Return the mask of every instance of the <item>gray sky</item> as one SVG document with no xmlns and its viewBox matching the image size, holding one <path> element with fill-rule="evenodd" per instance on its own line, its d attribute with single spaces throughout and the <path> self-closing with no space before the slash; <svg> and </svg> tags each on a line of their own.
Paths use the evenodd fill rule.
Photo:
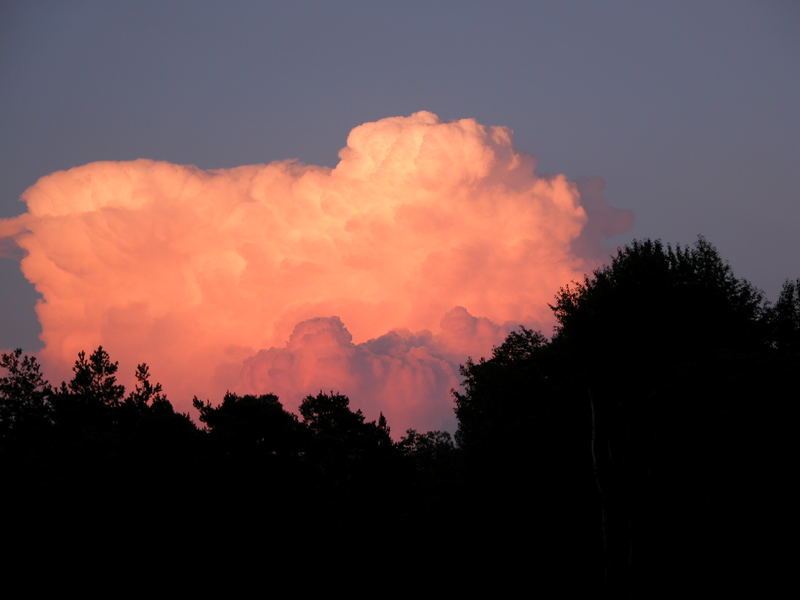
<svg viewBox="0 0 800 600">
<path fill-rule="evenodd" d="M 350 129 L 361 122 L 428 109 L 445 118 L 473 117 L 487 125 L 505 125 L 515 130 L 517 147 L 537 155 L 541 172 L 604 177 L 610 204 L 635 211 L 635 227 L 618 244 L 637 236 L 687 244 L 703 233 L 738 272 L 774 297 L 785 277 L 800 277 L 800 198 L 795 188 L 800 156 L 800 3 L 792 1 L 421 2 L 69 1 L 18 1 L 0 3 L 0 217 L 20 214 L 19 195 L 44 174 L 97 160 L 158 159 L 210 168 L 297 158 L 309 163 L 333 165 Z M 20 275 L 17 260 L 0 258 L 0 347 L 39 348 L 34 291 Z"/>
</svg>

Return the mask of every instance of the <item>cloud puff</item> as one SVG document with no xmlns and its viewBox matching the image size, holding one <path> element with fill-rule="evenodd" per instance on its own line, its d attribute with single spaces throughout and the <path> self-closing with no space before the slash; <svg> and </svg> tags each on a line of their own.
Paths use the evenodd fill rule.
<svg viewBox="0 0 800 600">
<path fill-rule="evenodd" d="M 256 392 L 268 389 L 286 398 L 295 397 L 300 390 L 346 390 L 367 414 L 376 415 L 382 411 L 396 430 L 401 432 L 422 422 L 430 427 L 453 428 L 453 416 L 447 401 L 449 391 L 458 385 L 453 363 L 436 350 L 431 333 L 413 334 L 408 331 L 394 331 L 360 344 L 354 344 L 351 336 L 339 318 L 331 317 L 307 320 L 297 324 L 286 346 L 261 351 L 245 361 L 239 376 L 240 385 L 245 391 Z"/>
<path fill-rule="evenodd" d="M 93 163 L 45 176 L 23 194 L 28 213 L 0 222 L 0 236 L 12 237 L 25 254 L 22 271 L 42 295 L 37 311 L 42 327 L 42 357 L 49 372 L 66 376 L 77 352 L 102 344 L 128 369 L 145 359 L 180 408 L 187 408 L 192 394 L 211 396 L 227 389 L 279 393 L 290 408 L 305 394 L 332 388 L 347 394 L 373 418 L 382 410 L 397 431 L 400 424 L 424 428 L 451 419 L 449 389 L 457 383 L 457 364 L 468 355 L 486 354 L 515 323 L 548 328 L 552 321 L 547 305 L 557 288 L 595 266 L 602 255 L 600 240 L 630 226 L 627 215 L 607 206 L 596 187 L 583 199 L 579 186 L 562 175 L 538 176 L 533 157 L 515 149 L 510 129 L 484 126 L 471 119 L 446 122 L 426 111 L 362 124 L 351 131 L 334 169 L 287 161 L 210 171 L 148 160 Z"/>
</svg>

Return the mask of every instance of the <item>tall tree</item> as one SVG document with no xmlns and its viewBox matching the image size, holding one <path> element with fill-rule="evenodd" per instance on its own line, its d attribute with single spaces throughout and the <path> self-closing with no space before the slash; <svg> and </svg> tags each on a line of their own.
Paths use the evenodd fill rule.
<svg viewBox="0 0 800 600">
<path fill-rule="evenodd" d="M 12 439 L 19 441 L 32 436 L 38 438 L 51 423 L 51 413 L 50 398 L 53 390 L 41 374 L 41 367 L 35 356 L 23 354 L 21 348 L 9 353 L 3 353 L 0 357 L 0 368 L 5 369 L 5 375 L 0 378 L 0 442 L 4 444 L 9 443 Z"/>
<path fill-rule="evenodd" d="M 500 457 L 514 447 L 527 464 L 517 462 L 520 473 L 533 473 L 540 497 L 557 497 L 558 488 L 595 498 L 594 525 L 585 531 L 595 531 L 603 557 L 606 584 L 644 595 L 647 582 L 666 577 L 666 566 L 676 554 L 682 556 L 684 568 L 671 574 L 674 581 L 684 582 L 704 570 L 717 576 L 737 553 L 747 552 L 740 542 L 745 521 L 732 528 L 729 521 L 754 498 L 741 492 L 741 481 L 756 481 L 754 440 L 767 441 L 769 402 L 763 399 L 773 372 L 767 365 L 773 344 L 770 323 L 793 323 L 794 288 L 788 285 L 771 320 L 762 293 L 735 274 L 710 243 L 701 238 L 691 247 L 674 247 L 650 240 L 633 242 L 619 251 L 610 263 L 583 279 L 560 290 L 552 306 L 559 325 L 552 340 L 533 343 L 518 334 L 508 340 L 510 348 L 522 347 L 515 362 L 501 345 L 488 361 L 466 363 L 464 392 L 456 396 L 460 444 L 492 465 L 509 464 Z M 581 508 L 564 497 L 547 509 L 564 516 Z M 774 325 L 789 340 L 793 326 Z M 558 471 L 571 473 L 566 480 Z"/>
<path fill-rule="evenodd" d="M 110 440 L 114 438 L 112 431 L 120 406 L 125 394 L 124 386 L 117 382 L 118 362 L 112 362 L 104 347 L 100 346 L 88 357 L 84 351 L 79 352 L 78 357 L 73 366 L 73 376 L 69 382 L 63 382 L 53 397 L 54 415 L 56 423 L 60 430 L 85 441 L 103 439 Z"/>
</svg>

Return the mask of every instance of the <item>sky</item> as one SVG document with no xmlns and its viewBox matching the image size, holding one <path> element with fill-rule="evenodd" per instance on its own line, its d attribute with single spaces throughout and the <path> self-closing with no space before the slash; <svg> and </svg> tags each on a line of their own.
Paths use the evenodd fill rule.
<svg viewBox="0 0 800 600">
<path fill-rule="evenodd" d="M 128 161 L 141 158 L 217 170 L 294 159 L 305 165 L 336 168 L 351 131 L 363 124 L 430 111 L 443 124 L 468 118 L 485 127 L 508 127 L 515 150 L 535 156 L 537 174 L 562 174 L 571 182 L 603 179 L 605 200 L 613 207 L 629 210 L 633 220 L 618 234 L 602 241 L 607 247 L 646 237 L 691 244 L 700 233 L 715 245 L 736 271 L 774 298 L 784 278 L 800 277 L 800 205 L 795 174 L 800 152 L 800 81 L 796 67 L 800 53 L 800 5 L 792 1 L 608 2 L 341 2 L 77 1 L 2 2 L 0 14 L 0 219 L 24 213 L 21 195 L 45 175 L 99 161 Z M 42 325 L 34 309 L 38 294 L 19 270 L 23 251 L 7 239 L 0 240 L 0 347 L 41 351 Z M 357 345 L 384 332 L 345 322 L 341 324 Z M 265 350 L 281 342 L 264 338 Z M 278 328 L 287 340 L 292 328 Z M 253 360 L 261 346 L 252 342 Z M 426 325 L 413 319 L 402 326 Z M 503 326 L 499 312 L 492 323 Z"/>
</svg>

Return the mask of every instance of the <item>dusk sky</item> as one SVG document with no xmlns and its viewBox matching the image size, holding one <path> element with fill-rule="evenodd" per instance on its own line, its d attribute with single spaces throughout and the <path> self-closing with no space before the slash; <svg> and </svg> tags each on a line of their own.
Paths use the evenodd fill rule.
<svg viewBox="0 0 800 600">
<path fill-rule="evenodd" d="M 522 301 L 545 305 L 556 282 L 575 277 L 600 246 L 573 252 L 586 212 L 593 226 L 606 228 L 605 248 L 646 237 L 691 244 L 702 233 L 736 270 L 773 298 L 786 277 L 800 277 L 800 200 L 796 188 L 800 145 L 800 4 L 792 1 L 606 2 L 311 2 L 107 1 L 4 2 L 0 7 L 0 219 L 25 213 L 19 197 L 42 176 L 94 162 L 151 159 L 172 165 L 144 163 L 121 176 L 113 165 L 101 177 L 158 181 L 158 211 L 177 197 L 167 179 L 195 177 L 175 164 L 217 169 L 297 159 L 311 174 L 278 166 L 251 171 L 291 191 L 292 203 L 269 212 L 263 227 L 285 242 L 283 257 L 312 262 L 326 250 L 297 244 L 286 217 L 307 198 L 347 198 L 339 209 L 354 219 L 367 219 L 358 203 L 379 196 L 387 207 L 407 190 L 421 198 L 437 182 L 428 204 L 402 208 L 406 227 L 419 247 L 436 243 L 441 227 L 426 237 L 429 210 L 489 244 L 495 220 L 449 200 L 442 180 L 456 172 L 442 157 L 482 167 L 450 183 L 478 202 L 498 201 L 497 221 L 542 226 L 541 245 L 526 250 L 536 261 L 552 255 L 552 265 L 529 272 L 499 258 L 491 270 L 548 282 L 540 287 L 492 301 L 471 288 L 425 313 L 388 308 L 387 298 L 367 294 L 375 310 L 388 311 L 398 322 L 373 324 L 335 298 L 319 299 L 320 314 L 298 309 L 289 296 L 269 306 L 286 317 L 260 323 L 272 333 L 246 342 L 226 356 L 246 363 L 251 384 L 264 360 L 271 365 L 293 351 L 287 337 L 320 327 L 347 347 L 352 364 L 372 361 L 386 349 L 361 344 L 402 326 L 416 333 L 444 324 L 433 342 L 404 340 L 443 390 L 451 383 L 438 364 L 474 347 L 452 341 L 463 321 L 491 342 L 513 323 L 539 323 L 538 309 L 520 309 Z M 20 271 L 22 252 L 9 238 L 1 239 L 0 347 L 40 351 L 42 329 L 34 309 L 37 293 Z M 415 188 L 398 188 L 386 169 L 365 174 L 366 160 L 384 140 L 413 145 L 424 130 L 437 139 L 435 153 L 392 154 L 394 168 L 415 165 Z M 587 202 L 539 176 L 553 174 L 585 186 L 585 178 L 602 177 L 606 202 L 617 209 L 593 216 Z M 256 192 L 241 188 L 238 171 L 226 171 L 216 179 L 213 203 Z M 65 206 L 81 193 L 59 182 L 57 194 L 42 186 L 30 193 L 41 206 Z M 203 218 L 200 205 L 174 205 L 181 216 L 148 211 L 146 219 Z M 418 263 L 400 262 L 388 250 L 383 271 L 411 273 Z M 59 323 L 51 337 L 71 350 L 76 333 Z M 218 257 L 237 251 L 219 230 L 213 232 Z M 136 321 L 140 319 L 109 303 L 104 318 Z M 532 213 L 516 194 L 521 188 L 538 191 Z M 411 298 L 442 297 L 420 279 Z M 493 196 L 500 166 L 515 175 L 501 182 L 506 195 Z M 515 168 L 527 153 L 536 157 L 535 171 Z M 253 231 L 239 229 L 234 238 L 262 244 Z M 391 288 L 387 281 L 372 279 L 357 285 Z M 433 253 L 423 262 L 432 281 L 442 277 L 430 269 Z M 442 270 L 459 268 L 451 259 L 438 257 Z M 336 177 L 317 167 L 336 167 L 346 145 Z M 70 232 L 75 219 L 59 224 L 59 231 Z M 358 389 L 372 394 L 374 384 L 361 382 Z M 129 358 L 152 343 L 142 339 Z M 355 268 L 349 257 L 336 268 Z M 366 183 L 354 189 L 354 173 Z M 214 311 L 215 324 L 229 318 Z M 218 379 L 225 368 L 215 357 Z M 305 287 L 296 294 L 319 294 Z M 41 273 L 40 285 L 53 283 Z M 519 244 L 531 241 L 520 231 Z"/>
</svg>

